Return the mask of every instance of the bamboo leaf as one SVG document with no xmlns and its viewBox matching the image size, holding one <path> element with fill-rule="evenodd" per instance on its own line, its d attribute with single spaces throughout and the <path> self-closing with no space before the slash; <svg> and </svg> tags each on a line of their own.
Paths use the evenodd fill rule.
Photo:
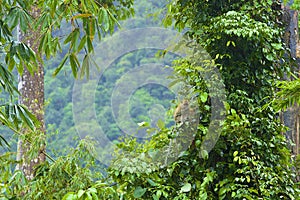
<svg viewBox="0 0 300 200">
<path fill-rule="evenodd" d="M 79 44 L 77 50 L 77 52 L 80 52 L 81 48 L 82 50 L 85 45 L 87 41 L 87 35 L 84 35 Z"/>
<path fill-rule="evenodd" d="M 75 54 L 71 53 L 73 54 L 70 54 L 69 58 L 72 71 L 74 77 L 77 78 L 77 75 L 79 63 L 77 58 Z"/>
<path fill-rule="evenodd" d="M 67 60 L 69 56 L 69 54 L 66 54 L 63 59 L 60 63 L 59 65 L 55 70 L 53 74 L 53 76 L 55 76 L 60 72 Z"/>
<path fill-rule="evenodd" d="M 35 130 L 37 124 L 38 126 L 39 124 L 39 122 L 35 116 L 36 115 L 34 115 L 30 112 L 29 112 L 27 108 L 26 108 L 22 105 L 17 105 L 19 109 L 19 111 L 21 118 L 25 123 L 31 130 Z"/>
<path fill-rule="evenodd" d="M 72 40 L 79 30 L 79 28 L 75 28 L 68 36 L 65 40 L 64 43 L 65 44 L 66 44 L 72 41 Z"/>
<path fill-rule="evenodd" d="M 87 41 L 88 53 L 91 53 L 93 50 L 93 45 L 90 37 L 87 37 Z"/>
<path fill-rule="evenodd" d="M 93 15 L 89 13 L 84 13 L 82 14 L 78 14 L 72 17 L 71 20 L 74 20 L 78 18 L 87 18 Z"/>
<path fill-rule="evenodd" d="M 73 47 L 74 51 L 77 46 L 78 41 L 80 36 L 80 32 L 79 28 L 76 28 L 73 35 L 71 39 L 71 45 L 69 46 Z"/>
<path fill-rule="evenodd" d="M 106 9 L 102 8 L 101 11 L 102 15 L 101 18 L 103 29 L 106 33 L 108 31 L 110 26 L 109 25 L 109 18 L 108 13 Z"/>
<path fill-rule="evenodd" d="M 86 54 L 83 60 L 81 69 L 80 74 L 80 78 L 83 78 L 86 73 L 86 75 L 87 79 L 89 76 L 90 60 L 88 59 L 90 59 L 88 54 Z"/>
</svg>

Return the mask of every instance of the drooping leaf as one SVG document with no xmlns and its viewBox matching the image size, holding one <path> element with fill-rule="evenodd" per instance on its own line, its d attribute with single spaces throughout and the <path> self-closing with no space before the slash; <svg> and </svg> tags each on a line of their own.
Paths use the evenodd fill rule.
<svg viewBox="0 0 300 200">
<path fill-rule="evenodd" d="M 67 60 L 70 55 L 68 54 L 66 54 L 62 60 L 59 65 L 55 70 L 53 74 L 53 76 L 55 76 L 60 72 Z"/>
<path fill-rule="evenodd" d="M 77 56 L 73 53 L 72 52 L 69 56 L 69 59 L 72 71 L 74 77 L 77 78 L 77 74 L 79 66 L 79 62 Z"/>
</svg>

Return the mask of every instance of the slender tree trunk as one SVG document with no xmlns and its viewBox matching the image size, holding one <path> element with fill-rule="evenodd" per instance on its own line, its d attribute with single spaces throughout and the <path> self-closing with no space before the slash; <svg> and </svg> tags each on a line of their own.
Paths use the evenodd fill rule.
<svg viewBox="0 0 300 200">
<path fill-rule="evenodd" d="M 283 6 L 284 14 L 284 20 L 287 24 L 285 34 L 284 40 L 288 45 L 290 49 L 290 56 L 297 61 L 293 67 L 292 71 L 298 73 L 300 72 L 300 45 L 299 38 L 298 15 L 298 11 L 291 10 L 288 4 L 287 6 Z M 300 125 L 299 127 L 300 119 L 300 106 L 295 104 L 286 111 L 282 113 L 282 122 L 290 129 L 286 133 L 286 139 L 294 145 L 290 145 L 291 152 L 294 158 L 300 154 Z M 292 0 L 289 4 L 291 5 L 293 2 Z"/>
<path fill-rule="evenodd" d="M 22 75 L 23 76 L 19 76 L 19 88 L 21 95 L 19 99 L 20 103 L 24 105 L 36 116 L 40 123 L 36 134 L 42 134 L 43 136 L 36 138 L 44 138 L 45 133 L 44 114 L 44 73 L 43 66 L 39 62 L 37 71 L 32 75 L 24 66 L 24 71 Z M 30 148 L 30 144 L 20 139 L 18 143 L 18 147 L 17 160 L 22 161 L 16 168 L 22 170 L 27 178 L 28 179 L 32 179 L 34 176 L 34 171 L 35 166 L 45 161 L 45 156 L 44 154 L 45 146 L 43 142 L 41 144 L 35 158 L 31 159 L 26 154 Z M 39 55 L 38 49 L 39 39 L 39 30 L 35 30 L 31 29 L 27 35 L 21 35 L 20 40 L 24 42 L 33 49 L 36 54 Z M 31 11 L 31 15 L 36 19 L 39 15 L 39 10 L 33 8 Z M 27 134 L 29 130 L 24 130 L 22 134 Z"/>
</svg>

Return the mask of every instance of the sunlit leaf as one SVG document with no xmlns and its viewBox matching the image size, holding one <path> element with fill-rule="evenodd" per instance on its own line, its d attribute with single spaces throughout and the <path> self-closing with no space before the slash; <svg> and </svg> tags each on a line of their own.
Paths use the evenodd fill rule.
<svg viewBox="0 0 300 200">
<path fill-rule="evenodd" d="M 182 186 L 180 191 L 183 192 L 189 192 L 191 189 L 191 184 L 190 183 L 186 183 Z"/>
</svg>

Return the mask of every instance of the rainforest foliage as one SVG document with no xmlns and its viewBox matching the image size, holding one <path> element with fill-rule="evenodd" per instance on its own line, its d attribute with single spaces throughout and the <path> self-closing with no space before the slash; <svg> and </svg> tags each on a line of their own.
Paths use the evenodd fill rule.
<svg viewBox="0 0 300 200">
<path fill-rule="evenodd" d="M 1 44 L 5 53 L 5 63 L 1 64 L 0 82 L 4 90 L 11 94 L 17 90 L 12 79 L 15 73 L 22 73 L 23 62 L 33 69 L 37 58 L 25 44 L 15 41 L 8 43 L 13 37 L 9 35 L 20 22 L 20 30 L 25 32 L 31 22 L 27 10 L 34 5 L 41 9 L 43 14 L 37 23 L 44 32 L 40 50 L 48 59 L 45 63 L 46 77 L 45 81 L 47 106 L 46 113 L 48 140 L 48 147 L 55 160 L 48 160 L 36 169 L 36 177 L 32 180 L 26 180 L 21 171 L 15 171 L 14 136 L 11 140 L 12 145 L 11 149 L 4 148 L 0 157 L 0 199 L 178 199 L 299 199 L 300 193 L 295 170 L 296 165 L 292 159 L 287 140 L 283 137 L 286 129 L 278 118 L 280 110 L 299 102 L 299 80 L 289 83 L 281 82 L 284 75 L 290 75 L 293 60 L 288 55 L 289 50 L 283 39 L 286 23 L 282 20 L 283 12 L 279 1 L 262 0 L 258 1 L 194 0 L 176 0 L 168 2 L 152 1 L 137 1 L 132 7 L 132 1 L 121 0 L 116 2 L 108 1 L 39 1 L 37 5 L 29 1 L 5 1 L 1 6 Z M 161 23 L 166 27 L 173 28 L 185 35 L 195 46 L 201 46 L 211 57 L 209 64 L 195 61 L 202 55 L 202 51 L 195 50 L 193 55 L 181 58 L 166 51 L 158 53 L 156 49 L 150 49 L 131 52 L 115 61 L 104 74 L 97 87 L 96 96 L 102 96 L 95 101 L 97 117 L 109 138 L 117 143 L 118 149 L 114 153 L 115 157 L 110 166 L 104 167 L 93 157 L 95 149 L 92 142 L 89 138 L 79 141 L 74 127 L 71 98 L 74 77 L 79 78 L 89 74 L 89 68 L 92 62 L 90 53 L 97 50 L 97 45 L 92 41 L 97 34 L 100 41 L 105 40 L 105 34 L 119 30 L 118 23 L 126 29 L 149 26 L 157 26 Z M 142 142 L 132 136 L 117 140 L 123 134 L 116 124 L 109 108 L 110 98 L 115 82 L 133 66 L 149 62 L 157 62 L 159 56 L 164 56 L 162 63 L 172 66 L 175 80 L 183 83 L 187 88 L 185 95 L 196 104 L 193 108 L 199 115 L 196 127 L 187 129 L 192 123 L 182 124 L 175 124 L 171 116 L 153 125 L 149 122 L 148 109 L 154 104 L 160 104 L 173 111 L 175 104 L 174 95 L 164 87 L 143 87 L 132 96 L 133 105 L 143 103 L 138 108 L 129 110 L 134 120 L 153 134 L 151 138 Z M 3 97 L 7 103 L 0 112 L 0 121 L 16 133 L 24 126 L 29 126 L 33 131 L 37 122 L 22 105 L 14 104 L 14 98 L 7 100 Z M 176 159 L 166 165 L 165 159 L 158 158 L 156 163 L 152 162 L 158 152 L 163 150 L 166 160 L 173 152 L 169 151 L 174 142 L 181 142 L 180 134 L 184 134 L 186 129 L 193 138 L 188 147 L 179 153 Z M 206 141 L 214 122 L 221 126 L 218 137 Z M 214 119 L 214 105 L 219 102 L 220 107 L 222 118 Z M 9 132 L 5 134 L 0 133 L 0 145 L 5 147 Z M 207 142 L 217 143 L 209 152 L 202 146 Z M 211 75 L 210 63 L 214 65 L 220 76 Z M 133 21 L 121 21 L 133 15 L 133 7 L 137 18 Z M 212 81 L 220 86 L 215 90 L 210 90 Z M 60 43 L 59 35 L 65 35 L 64 46 Z M 223 95 L 227 96 L 223 102 L 214 101 Z M 72 30 L 65 30 L 61 24 L 70 25 Z M 206 77 L 202 74 L 208 70 L 211 76 Z M 11 73 L 14 67 L 18 70 Z"/>
</svg>

